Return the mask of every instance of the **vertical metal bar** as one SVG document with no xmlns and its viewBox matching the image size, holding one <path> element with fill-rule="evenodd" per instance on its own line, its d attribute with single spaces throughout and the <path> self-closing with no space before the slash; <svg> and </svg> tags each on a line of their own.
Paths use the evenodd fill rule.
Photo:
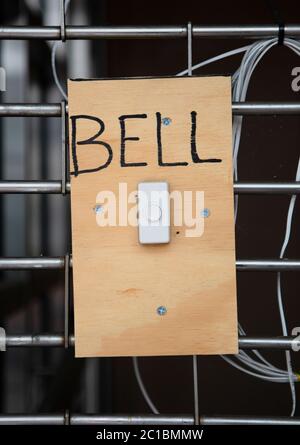
<svg viewBox="0 0 300 445">
<path fill-rule="evenodd" d="M 198 364 L 197 355 L 193 355 L 193 378 L 194 398 L 194 421 L 195 425 L 199 425 L 200 424 L 199 413 L 199 397 L 198 378 Z"/>
<path fill-rule="evenodd" d="M 193 368 L 193 381 L 194 403 L 194 423 L 199 426 L 199 402 L 198 379 L 198 363 L 197 356 L 193 354 L 192 358 Z M 187 39 L 188 71 L 188 76 L 192 76 L 192 64 L 193 62 L 192 45 L 193 29 L 190 21 L 187 25 Z"/>
<path fill-rule="evenodd" d="M 61 105 L 61 154 L 62 158 L 61 163 L 62 175 L 62 186 L 61 191 L 64 196 L 67 192 L 67 165 L 66 144 L 66 102 L 62 100 Z"/>
<path fill-rule="evenodd" d="M 64 42 L 66 41 L 66 28 L 65 11 L 65 0 L 60 0 L 60 12 L 61 18 L 60 29 L 60 33 L 61 41 Z"/>
<path fill-rule="evenodd" d="M 66 255 L 65 256 L 65 262 L 64 269 L 65 273 L 64 282 L 64 347 L 67 348 L 69 347 L 69 293 L 70 275 L 69 277 L 70 271 L 70 259 L 68 254 Z"/>
<path fill-rule="evenodd" d="M 190 21 L 187 26 L 187 30 L 188 46 L 188 76 L 192 76 L 192 25 Z"/>
</svg>

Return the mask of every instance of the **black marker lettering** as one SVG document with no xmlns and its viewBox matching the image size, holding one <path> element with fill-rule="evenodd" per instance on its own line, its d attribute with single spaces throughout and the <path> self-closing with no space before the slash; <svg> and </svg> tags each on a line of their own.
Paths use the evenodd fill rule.
<svg viewBox="0 0 300 445">
<path fill-rule="evenodd" d="M 136 114 L 134 115 L 123 115 L 119 117 L 121 132 L 121 139 L 120 148 L 121 146 L 120 163 L 121 167 L 130 167 L 147 166 L 147 162 L 131 163 L 126 163 L 125 158 L 125 142 L 128 140 L 134 141 L 138 141 L 141 139 L 138 137 L 126 137 L 125 120 L 127 119 L 131 119 L 138 118 L 143 119 L 147 118 L 147 114 Z"/>
<path fill-rule="evenodd" d="M 161 132 L 161 113 L 157 112 L 156 111 L 157 129 L 157 137 L 158 157 L 158 165 L 161 166 L 187 166 L 188 164 L 188 162 L 180 162 L 168 163 L 163 162 L 162 155 L 162 151 Z"/>
<path fill-rule="evenodd" d="M 72 175 L 77 176 L 80 174 L 94 172 L 101 170 L 107 167 L 111 163 L 113 156 L 113 152 L 111 146 L 107 143 L 103 141 L 97 141 L 96 139 L 103 133 L 105 129 L 105 125 L 103 121 L 95 116 L 83 115 L 75 115 L 70 117 L 72 125 L 72 155 L 74 168 L 74 172 L 71 172 Z M 105 164 L 99 166 L 94 168 L 89 169 L 79 170 L 76 148 L 77 148 L 77 145 L 98 145 L 96 144 L 104 146 L 108 152 L 108 158 Z M 78 119 L 85 119 L 92 120 L 98 123 L 100 128 L 98 132 L 93 136 L 85 140 L 77 141 L 76 132 L 77 134 L 77 123 Z"/>
<path fill-rule="evenodd" d="M 196 119 L 197 114 L 194 110 L 191 113 L 191 153 L 192 159 L 194 163 L 202 163 L 209 162 L 211 163 L 222 162 L 222 160 L 213 158 L 209 159 L 201 159 L 198 154 L 197 152 L 196 143 L 196 124 L 197 120 Z"/>
</svg>

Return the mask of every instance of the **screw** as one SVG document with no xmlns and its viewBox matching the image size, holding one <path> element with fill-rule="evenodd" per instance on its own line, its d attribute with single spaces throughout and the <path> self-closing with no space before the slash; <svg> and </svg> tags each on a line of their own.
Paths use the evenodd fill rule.
<svg viewBox="0 0 300 445">
<path fill-rule="evenodd" d="M 167 308 L 164 306 L 159 306 L 156 311 L 157 311 L 157 314 L 161 316 L 165 315 L 167 312 Z"/>
<path fill-rule="evenodd" d="M 103 209 L 102 206 L 103 205 L 98 204 L 93 207 L 93 211 L 97 214 L 101 213 Z"/>
<path fill-rule="evenodd" d="M 171 118 L 167 117 L 163 118 L 162 121 L 163 125 L 167 126 L 171 124 L 172 120 Z"/>
<path fill-rule="evenodd" d="M 206 218 L 210 216 L 210 210 L 208 208 L 204 208 L 201 212 L 201 216 L 204 218 Z"/>
</svg>

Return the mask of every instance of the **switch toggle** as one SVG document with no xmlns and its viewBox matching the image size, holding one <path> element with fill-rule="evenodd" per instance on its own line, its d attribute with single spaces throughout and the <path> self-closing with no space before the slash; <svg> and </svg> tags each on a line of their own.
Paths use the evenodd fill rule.
<svg viewBox="0 0 300 445">
<path fill-rule="evenodd" d="M 142 244 L 153 244 L 170 243 L 170 211 L 169 188 L 167 182 L 142 182 L 138 184 L 138 224 L 139 242 Z"/>
</svg>

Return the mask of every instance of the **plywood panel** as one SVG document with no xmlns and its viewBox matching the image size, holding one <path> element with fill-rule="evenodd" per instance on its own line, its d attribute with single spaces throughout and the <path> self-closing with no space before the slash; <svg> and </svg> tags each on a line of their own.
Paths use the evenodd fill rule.
<svg viewBox="0 0 300 445">
<path fill-rule="evenodd" d="M 68 81 L 71 158 L 71 171 L 78 170 L 78 175 L 71 178 L 72 243 L 75 311 L 75 352 L 77 357 L 102 356 L 183 355 L 237 353 L 236 284 L 233 207 L 232 162 L 231 77 L 207 77 L 74 81 Z M 113 191 L 118 199 L 120 183 L 125 183 L 129 192 L 134 192 L 141 181 L 167 181 L 171 191 L 204 191 L 205 205 L 210 211 L 210 216 L 204 220 L 204 234 L 198 237 L 186 237 L 186 226 L 176 227 L 171 219 L 171 243 L 162 245 L 141 245 L 138 241 L 138 228 L 130 226 L 99 227 L 96 222 L 95 208 L 99 191 Z M 95 139 L 110 144 L 112 160 L 107 167 L 98 171 L 83 173 L 100 166 L 108 160 L 109 150 L 107 146 L 77 142 L 90 139 L 100 128 L 99 122 L 82 118 L 75 119 L 76 115 L 93 116 L 101 119 L 106 129 Z M 121 133 L 120 116 L 146 114 L 147 117 L 125 119 L 126 137 L 138 136 L 139 140 L 125 140 L 125 159 L 127 163 L 147 163 L 147 165 L 121 166 Z M 165 163 L 187 163 L 187 165 L 166 166 L 158 165 L 158 149 L 157 142 L 158 128 L 161 129 L 162 156 Z M 216 159 L 222 162 L 193 162 L 191 148 L 194 139 L 198 156 L 202 159 Z M 158 126 L 158 113 L 171 119 L 170 125 Z M 167 315 L 159 316 L 155 310 L 160 306 L 167 307 Z M 196 128 L 191 125 L 191 112 L 196 112 Z M 128 206 L 135 212 L 133 203 Z"/>
</svg>

